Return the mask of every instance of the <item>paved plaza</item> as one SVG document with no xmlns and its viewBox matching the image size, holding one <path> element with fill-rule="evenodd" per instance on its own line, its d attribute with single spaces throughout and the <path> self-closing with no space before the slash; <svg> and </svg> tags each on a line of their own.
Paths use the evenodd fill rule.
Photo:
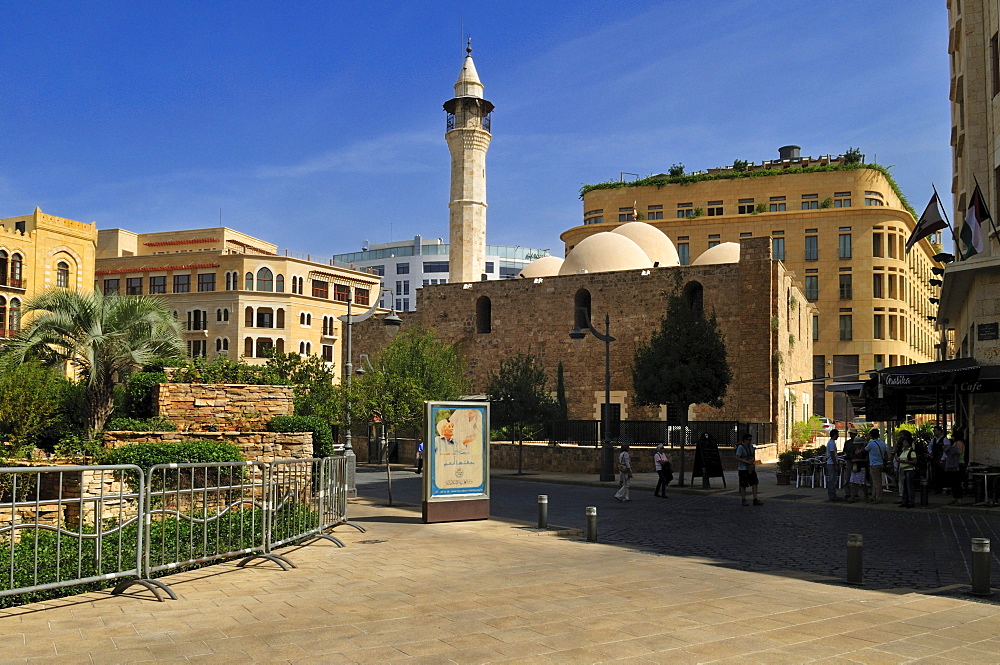
<svg viewBox="0 0 1000 665">
<path fill-rule="evenodd" d="M 286 552 L 298 568 L 284 573 L 269 564 L 241 569 L 228 563 L 166 577 L 181 599 L 157 604 L 142 593 L 126 598 L 97 592 L 0 612 L 0 662 L 115 663 L 119 662 L 510 663 L 700 663 L 907 663 L 1000 662 L 1000 604 L 973 601 L 959 588 L 932 595 L 904 589 L 852 588 L 840 583 L 844 555 L 839 514 L 860 532 L 889 528 L 886 538 L 958 527 L 958 518 L 992 521 L 990 517 L 821 505 L 808 499 L 769 499 L 763 508 L 740 508 L 728 491 L 708 496 L 677 494 L 664 501 L 638 488 L 630 505 L 609 501 L 607 488 L 493 479 L 495 512 L 535 511 L 534 494 L 549 492 L 553 524 L 583 513 L 572 501 L 600 505 L 602 543 L 587 543 L 574 536 L 537 531 L 524 522 L 500 518 L 480 522 L 422 525 L 416 506 L 386 506 L 383 472 L 361 471 L 359 487 L 366 496 L 351 503 L 352 516 L 367 527 L 367 533 L 339 528 L 347 548 L 319 543 Z M 395 501 L 412 491 L 419 480 L 398 471 L 393 483 Z M 814 573 L 801 558 L 785 552 L 818 552 Z M 826 545 L 807 524 L 817 524 L 834 534 Z M 691 533 L 702 533 L 700 549 L 680 551 L 698 544 Z M 766 566 L 763 552 L 770 552 L 776 562 Z M 939 547 L 947 537 L 925 545 Z"/>
</svg>

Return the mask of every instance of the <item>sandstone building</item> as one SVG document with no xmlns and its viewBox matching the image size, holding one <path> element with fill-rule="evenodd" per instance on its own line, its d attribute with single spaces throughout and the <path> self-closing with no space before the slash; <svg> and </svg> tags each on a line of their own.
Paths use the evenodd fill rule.
<svg viewBox="0 0 1000 665">
<path fill-rule="evenodd" d="M 782 263 L 772 260 L 770 241 L 764 237 L 741 240 L 739 261 L 707 265 L 630 269 L 618 254 L 606 255 L 586 273 L 493 281 L 476 281 L 435 286 L 419 290 L 417 311 L 403 314 L 403 328 L 420 325 L 433 330 L 442 339 L 458 346 L 469 367 L 474 391 L 483 391 L 490 371 L 496 371 L 501 361 L 521 352 L 535 355 L 545 365 L 553 391 L 558 364 L 563 364 L 570 419 L 600 419 L 604 396 L 604 344 L 590 335 L 578 349 L 568 336 L 577 320 L 575 307 L 586 306 L 594 323 L 610 315 L 611 334 L 618 339 L 610 345 L 612 415 L 627 420 L 656 420 L 666 418 L 666 408 L 636 406 L 631 375 L 634 352 L 658 330 L 668 297 L 679 284 L 691 304 L 717 314 L 734 377 L 721 410 L 699 405 L 692 408 L 691 418 L 703 420 L 734 420 L 773 423 L 775 437 L 786 441 L 791 423 L 812 413 L 810 384 L 786 384 L 810 378 L 812 349 L 808 326 L 815 311 Z M 381 321 L 372 319 L 354 327 L 354 352 L 375 355 L 387 344 Z"/>
<path fill-rule="evenodd" d="M 46 214 L 36 207 L 32 214 L 0 219 L 0 337 L 14 337 L 21 326 L 21 312 L 25 301 L 49 289 L 63 288 L 87 293 L 92 288 L 95 263 L 95 252 L 98 232 L 95 223 L 88 224 Z"/>
<path fill-rule="evenodd" d="M 106 293 L 158 295 L 167 299 L 176 317 L 181 321 L 190 356 L 213 357 L 218 354 L 233 358 L 244 357 L 251 363 L 262 363 L 268 349 L 320 356 L 328 363 L 335 363 L 338 341 L 342 339 L 339 316 L 347 313 L 348 298 L 352 299 L 354 315 L 368 309 L 379 292 L 379 276 L 278 254 L 276 245 L 227 228 L 213 228 L 139 234 L 121 229 L 100 230 L 98 237 L 95 287 Z"/>
<path fill-rule="evenodd" d="M 903 247 L 916 222 L 883 172 L 875 168 L 843 168 L 844 156 L 800 157 L 798 146 L 785 146 L 780 159 L 746 166 L 745 172 L 729 167 L 683 177 L 656 176 L 632 183 L 607 183 L 583 188 L 583 222 L 561 234 L 569 257 L 574 247 L 589 236 L 621 226 L 633 220 L 633 208 L 640 218 L 664 232 L 675 244 L 681 264 L 697 264 L 702 254 L 719 245 L 748 238 L 769 238 L 773 255 L 805 288 L 805 298 L 817 307 L 805 329 L 813 344 L 812 376 L 846 377 L 879 368 L 933 360 L 937 337 L 931 317 L 937 313 L 929 299 L 937 296 L 937 288 L 928 284 L 937 251 L 930 238 L 920 241 L 908 255 Z M 812 402 L 815 413 L 842 421 L 852 416 L 846 399 L 834 399 L 817 381 Z"/>
</svg>

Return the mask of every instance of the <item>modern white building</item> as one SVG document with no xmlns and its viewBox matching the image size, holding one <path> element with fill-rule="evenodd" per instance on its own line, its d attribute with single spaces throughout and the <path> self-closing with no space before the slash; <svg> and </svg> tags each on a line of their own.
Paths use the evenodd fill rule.
<svg viewBox="0 0 1000 665">
<path fill-rule="evenodd" d="M 414 311 L 416 302 L 416 290 L 424 286 L 449 283 L 449 244 L 438 238 L 426 239 L 417 234 L 412 240 L 375 244 L 365 247 L 359 252 L 339 254 L 332 257 L 335 264 L 363 271 L 370 270 L 382 277 L 382 287 L 392 290 L 395 295 L 395 303 L 386 302 L 384 295 L 379 305 L 386 308 L 394 308 L 398 311 Z M 486 245 L 485 271 L 480 275 L 480 280 L 510 279 L 516 277 L 523 268 L 535 259 L 550 255 L 549 249 L 535 249 L 518 246 Z"/>
</svg>

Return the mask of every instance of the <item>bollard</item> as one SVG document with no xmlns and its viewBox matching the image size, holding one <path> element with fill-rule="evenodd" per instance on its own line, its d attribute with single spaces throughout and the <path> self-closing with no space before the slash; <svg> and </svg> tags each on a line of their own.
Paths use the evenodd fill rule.
<svg viewBox="0 0 1000 665">
<path fill-rule="evenodd" d="M 594 506 L 588 506 L 586 509 L 586 540 L 589 542 L 597 542 L 597 508 Z"/>
<path fill-rule="evenodd" d="M 537 499 L 538 505 L 538 516 L 537 529 L 547 529 L 548 499 L 547 495 L 538 495 Z"/>
<path fill-rule="evenodd" d="M 920 505 L 925 506 L 929 505 L 929 479 L 926 477 L 922 477 L 920 480 Z"/>
<path fill-rule="evenodd" d="M 862 560 L 862 554 L 863 538 L 862 534 L 848 534 L 847 553 L 847 584 L 863 585 Z"/>
<path fill-rule="evenodd" d="M 990 540 L 986 538 L 972 538 L 972 591 L 973 595 L 986 596 L 992 595 L 990 575 Z"/>
</svg>

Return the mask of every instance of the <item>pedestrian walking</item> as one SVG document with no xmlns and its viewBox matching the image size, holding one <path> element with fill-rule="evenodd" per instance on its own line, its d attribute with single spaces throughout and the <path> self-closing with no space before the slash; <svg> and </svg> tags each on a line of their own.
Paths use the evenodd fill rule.
<svg viewBox="0 0 1000 665">
<path fill-rule="evenodd" d="M 420 474 L 422 473 L 424 454 L 424 444 L 422 440 L 418 442 L 416 453 L 416 466 L 415 473 Z"/>
<path fill-rule="evenodd" d="M 951 444 L 950 440 L 945 434 L 942 426 L 935 426 L 933 429 L 933 436 L 930 447 L 930 456 L 928 469 L 931 484 L 936 494 L 942 494 L 945 480 L 945 470 L 944 463 L 945 459 L 944 452 L 945 448 Z"/>
<path fill-rule="evenodd" d="M 882 502 L 883 469 L 889 457 L 888 449 L 885 443 L 879 437 L 881 432 L 876 428 L 872 428 L 869 433 L 869 441 L 865 448 L 868 454 L 868 459 L 870 472 L 872 483 L 872 497 L 869 501 L 876 504 Z"/>
<path fill-rule="evenodd" d="M 944 467 L 947 484 L 951 489 L 952 499 L 949 505 L 960 504 L 964 496 L 964 457 L 966 448 L 964 435 L 957 427 L 952 433 L 951 441 L 944 449 Z"/>
<path fill-rule="evenodd" d="M 830 430 L 829 439 L 826 445 L 826 453 L 825 457 L 827 486 L 828 494 L 828 501 L 835 502 L 841 500 L 837 493 L 840 472 L 837 441 L 839 437 L 839 431 L 835 428 Z"/>
<path fill-rule="evenodd" d="M 917 472 L 917 465 L 918 455 L 914 447 L 913 437 L 908 432 L 901 439 L 902 449 L 897 458 L 899 465 L 899 482 L 901 494 L 900 504 L 905 508 L 915 508 L 915 480 Z"/>
<path fill-rule="evenodd" d="M 666 487 L 672 479 L 671 466 L 663 444 L 658 444 L 654 456 L 654 464 L 658 477 L 658 481 L 654 493 L 655 496 L 667 498 L 666 491 Z"/>
<path fill-rule="evenodd" d="M 739 480 L 739 490 L 742 506 L 749 506 L 746 496 L 746 489 L 751 487 L 754 507 L 764 505 L 758 498 L 758 487 L 759 483 L 755 468 L 756 463 L 754 446 L 752 444 L 752 435 L 745 434 L 735 451 Z"/>
<path fill-rule="evenodd" d="M 633 474 L 630 459 L 628 444 L 622 444 L 620 453 L 618 457 L 618 468 L 620 475 L 620 487 L 614 496 L 619 502 L 626 502 L 630 501 L 629 492 L 629 485 Z"/>
<path fill-rule="evenodd" d="M 850 490 L 850 494 L 849 503 L 854 503 L 860 500 L 859 494 L 859 490 L 863 490 L 864 498 L 867 501 L 869 497 L 868 487 L 866 482 L 868 466 L 868 453 L 864 447 L 858 443 L 854 446 L 852 455 L 849 459 L 852 464 L 849 478 Z"/>
</svg>

